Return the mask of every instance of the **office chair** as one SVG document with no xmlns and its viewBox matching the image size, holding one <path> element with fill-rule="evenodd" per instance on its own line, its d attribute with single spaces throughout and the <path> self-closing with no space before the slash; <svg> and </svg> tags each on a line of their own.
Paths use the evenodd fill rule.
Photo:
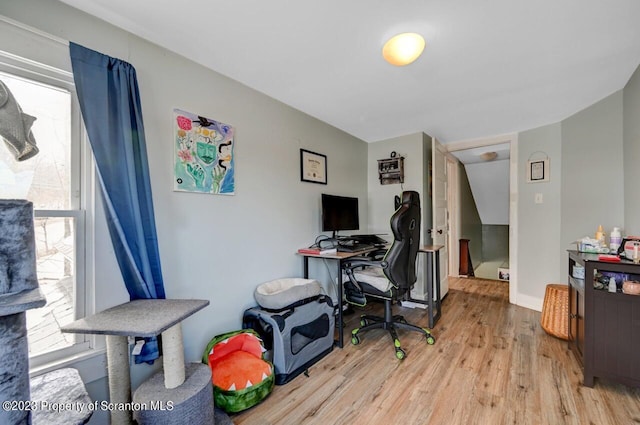
<svg viewBox="0 0 640 425">
<path fill-rule="evenodd" d="M 392 304 L 398 301 L 410 291 L 417 279 L 416 272 L 416 261 L 420 240 L 421 212 L 419 194 L 414 191 L 403 191 L 401 203 L 391 218 L 390 223 L 394 241 L 381 260 L 362 257 L 346 261 L 345 272 L 348 278 L 345 282 L 345 294 L 348 302 L 362 306 L 366 303 L 366 297 L 373 297 L 384 301 L 384 317 L 361 315 L 360 328 L 353 329 L 351 340 L 354 345 L 360 344 L 359 332 L 380 328 L 388 331 L 393 340 L 396 357 L 401 360 L 406 357 L 406 353 L 401 347 L 396 330 L 401 329 L 420 332 L 425 335 L 428 345 L 434 345 L 435 339 L 428 329 L 407 323 L 402 315 L 392 315 Z"/>
</svg>

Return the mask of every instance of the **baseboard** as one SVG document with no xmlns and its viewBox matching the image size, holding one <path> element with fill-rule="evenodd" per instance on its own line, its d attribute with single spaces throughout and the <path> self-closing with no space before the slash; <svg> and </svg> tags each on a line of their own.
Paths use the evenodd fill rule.
<svg viewBox="0 0 640 425">
<path fill-rule="evenodd" d="M 516 305 L 537 311 L 542 312 L 543 299 L 536 297 L 531 296 L 522 294 L 516 294 Z"/>
<path fill-rule="evenodd" d="M 418 303 L 410 301 L 406 301 L 404 300 L 400 302 L 403 307 L 413 308 L 428 309 L 428 306 L 425 304 Z"/>
</svg>

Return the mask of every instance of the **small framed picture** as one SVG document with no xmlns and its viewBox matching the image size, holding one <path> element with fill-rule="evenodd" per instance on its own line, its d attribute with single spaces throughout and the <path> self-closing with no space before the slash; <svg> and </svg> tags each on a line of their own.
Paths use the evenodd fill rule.
<svg viewBox="0 0 640 425">
<path fill-rule="evenodd" d="M 321 184 L 327 184 L 327 160 L 326 155 L 321 154 L 309 151 L 304 149 L 300 149 L 301 177 L 302 181 Z"/>
<path fill-rule="evenodd" d="M 541 182 L 545 182 L 549 181 L 549 159 L 535 160 L 529 160 L 527 164 L 527 182 L 530 183 Z"/>
</svg>

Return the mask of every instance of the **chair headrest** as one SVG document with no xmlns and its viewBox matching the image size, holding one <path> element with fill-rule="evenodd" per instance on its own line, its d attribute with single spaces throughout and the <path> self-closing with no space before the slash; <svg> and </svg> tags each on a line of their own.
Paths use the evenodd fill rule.
<svg viewBox="0 0 640 425">
<path fill-rule="evenodd" d="M 404 191 L 402 194 L 402 199 L 401 204 L 403 205 L 408 204 L 406 205 L 411 205 L 411 204 L 419 206 L 420 204 L 419 196 L 418 192 L 414 191 Z"/>
<path fill-rule="evenodd" d="M 394 236 L 394 240 L 399 241 L 403 240 L 402 230 L 400 227 L 400 220 L 404 220 L 406 213 L 411 207 L 420 209 L 420 200 L 419 193 L 415 191 L 404 191 L 402 194 L 402 199 L 390 221 L 391 221 L 391 229 Z M 408 230 L 413 230 L 413 227 L 417 224 L 413 223 Z"/>
</svg>

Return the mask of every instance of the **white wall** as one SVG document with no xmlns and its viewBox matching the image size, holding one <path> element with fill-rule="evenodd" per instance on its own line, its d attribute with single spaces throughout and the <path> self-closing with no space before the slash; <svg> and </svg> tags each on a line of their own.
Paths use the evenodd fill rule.
<svg viewBox="0 0 640 425">
<path fill-rule="evenodd" d="M 428 243 L 429 237 L 425 230 L 431 227 L 431 199 L 428 193 L 427 177 L 428 165 L 427 161 L 430 159 L 431 145 L 430 137 L 422 133 L 417 133 L 368 144 L 368 193 L 369 215 L 369 232 L 374 233 L 387 233 L 391 238 L 389 220 L 394 211 L 394 196 L 400 196 L 403 190 L 413 190 L 418 192 L 420 196 L 422 212 L 422 237 L 423 243 Z M 381 185 L 378 175 L 377 160 L 389 158 L 392 151 L 405 158 L 404 163 L 405 176 L 403 184 L 397 184 Z"/>
<path fill-rule="evenodd" d="M 324 192 L 359 197 L 361 206 L 361 226 L 367 229 L 367 147 L 366 143 L 223 76 L 60 3 L 46 0 L 23 0 L 0 3 L 0 14 L 59 37 L 132 63 L 136 68 L 140 88 L 162 266 L 167 296 L 171 298 L 197 298 L 210 300 L 211 305 L 184 322 L 185 358 L 189 361 L 199 361 L 206 343 L 213 335 L 240 328 L 242 312 L 254 303 L 253 292 L 258 284 L 272 279 L 302 274 L 302 261 L 295 253 L 297 248 L 311 244 L 320 232 L 320 194 Z M 173 151 L 171 134 L 172 108 L 178 108 L 221 121 L 235 126 L 236 196 L 222 196 L 172 192 L 172 173 Z M 113 254 L 103 216 L 99 214 L 96 225 L 96 307 L 97 311 L 128 300 Z M 327 155 L 328 185 L 300 182 L 300 147 Z M 134 387 L 149 373 L 144 366 L 134 366 Z"/>
<path fill-rule="evenodd" d="M 640 235 L 640 197 L 638 193 L 640 188 L 640 74 L 640 66 L 634 73 L 624 89 L 623 98 L 624 119 L 623 126 L 623 135 L 624 179 L 621 183 L 624 188 L 624 230 L 626 235 Z"/>
<path fill-rule="evenodd" d="M 517 258 L 518 266 L 516 304 L 540 311 L 546 285 L 555 282 L 563 282 L 567 279 L 559 273 L 559 267 L 566 255 L 559 257 L 561 204 L 561 184 L 563 165 L 561 149 L 561 124 L 557 123 L 520 133 L 518 137 L 518 219 Z M 540 151 L 544 152 L 550 157 L 550 178 L 548 182 L 526 183 L 526 164 L 531 155 Z M 543 204 L 535 204 L 534 199 L 536 193 L 542 193 Z"/>
<path fill-rule="evenodd" d="M 598 226 L 602 224 L 607 236 L 614 226 L 624 228 L 624 215 L 623 128 L 623 91 L 619 91 L 562 121 L 562 190 L 561 249 L 575 248 L 572 242 L 585 236 L 594 237 Z"/>
<path fill-rule="evenodd" d="M 519 142 L 518 215 L 520 232 L 518 236 L 518 290 L 516 304 L 541 310 L 545 289 L 547 283 L 566 282 L 567 268 L 567 249 L 575 249 L 574 241 L 584 236 L 593 236 L 600 223 L 608 233 L 614 225 L 624 227 L 623 162 L 623 125 L 622 90 L 610 96 L 558 123 L 519 133 Z M 550 181 L 541 183 L 526 183 L 526 161 L 531 157 L 539 158 L 540 152 L 546 153 L 550 159 Z M 543 204 L 535 204 L 534 198 L 536 193 L 543 194 Z"/>
</svg>

